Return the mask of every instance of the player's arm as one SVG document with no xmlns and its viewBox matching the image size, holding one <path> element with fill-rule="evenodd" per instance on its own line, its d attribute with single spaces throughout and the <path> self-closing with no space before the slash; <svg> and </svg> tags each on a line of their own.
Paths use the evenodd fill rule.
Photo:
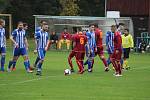
<svg viewBox="0 0 150 100">
<path fill-rule="evenodd" d="M 47 38 L 47 43 L 45 48 L 46 52 L 49 48 L 50 46 L 50 35 L 48 35 Z"/>
<path fill-rule="evenodd" d="M 24 38 L 25 44 L 25 46 L 28 51 L 28 49 L 29 45 L 26 37 Z"/>
<path fill-rule="evenodd" d="M 129 40 L 130 42 L 130 47 L 133 48 L 134 46 L 133 39 L 131 35 L 130 36 Z"/>
<path fill-rule="evenodd" d="M 117 39 L 116 37 L 117 41 L 117 44 L 116 53 L 120 52 L 118 51 L 122 49 L 121 46 L 122 48 L 122 40 L 121 35 L 117 35 Z"/>
<path fill-rule="evenodd" d="M 14 38 L 17 34 L 16 35 L 16 31 L 13 31 L 11 36 L 10 37 L 11 42 L 12 41 L 16 48 L 17 47 L 18 48 L 19 47 L 18 43 L 14 40 Z"/>
</svg>

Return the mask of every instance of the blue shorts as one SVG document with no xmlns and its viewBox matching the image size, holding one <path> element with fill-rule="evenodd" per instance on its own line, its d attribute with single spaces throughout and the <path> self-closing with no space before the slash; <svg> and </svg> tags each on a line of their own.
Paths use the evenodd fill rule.
<svg viewBox="0 0 150 100">
<path fill-rule="evenodd" d="M 18 56 L 23 55 L 21 56 L 27 55 L 27 51 L 26 48 L 14 48 L 13 56 L 14 54 L 14 56 Z"/>
<path fill-rule="evenodd" d="M 89 57 L 95 57 L 95 52 L 93 47 L 92 49 L 92 53 L 91 51 Z M 88 46 L 85 47 L 86 51 L 86 55 L 88 58 L 88 51 L 89 51 L 87 47 Z"/>
<path fill-rule="evenodd" d="M 38 56 L 40 59 L 44 59 L 45 57 L 46 51 L 43 49 L 39 49 L 37 50 L 38 52 Z"/>
<path fill-rule="evenodd" d="M 6 48 L 4 47 L 0 47 L 0 53 L 6 53 Z"/>
<path fill-rule="evenodd" d="M 108 54 L 113 54 L 114 50 L 115 49 L 110 48 L 112 49 L 107 49 Z"/>
</svg>

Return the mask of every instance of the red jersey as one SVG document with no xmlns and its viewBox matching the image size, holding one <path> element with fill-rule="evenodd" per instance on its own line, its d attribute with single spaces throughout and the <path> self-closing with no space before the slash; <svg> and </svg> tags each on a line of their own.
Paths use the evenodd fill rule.
<svg viewBox="0 0 150 100">
<path fill-rule="evenodd" d="M 102 36 L 102 30 L 101 30 L 98 28 L 96 28 L 95 31 L 96 43 L 97 47 L 101 47 L 99 48 L 103 47 L 103 46 L 102 39 L 103 41 Z"/>
<path fill-rule="evenodd" d="M 67 32 L 62 32 L 61 35 L 61 39 L 68 39 L 69 41 L 70 37 L 70 34 Z"/>
<path fill-rule="evenodd" d="M 117 50 L 122 50 L 122 39 L 120 33 L 121 32 L 115 32 L 114 35 L 114 49 Z"/>
<path fill-rule="evenodd" d="M 75 42 L 74 49 L 72 49 L 76 52 L 85 52 L 85 45 L 87 42 L 87 37 L 85 35 L 81 34 L 76 34 L 72 36 L 72 40 Z"/>
</svg>

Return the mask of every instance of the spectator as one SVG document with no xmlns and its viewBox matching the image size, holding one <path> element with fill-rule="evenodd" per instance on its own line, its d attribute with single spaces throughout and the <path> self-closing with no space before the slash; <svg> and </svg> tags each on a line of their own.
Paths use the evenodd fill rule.
<svg viewBox="0 0 150 100">
<path fill-rule="evenodd" d="M 58 45 L 58 48 L 61 49 L 61 45 L 62 43 L 66 43 L 67 45 L 67 50 L 69 50 L 71 41 L 70 40 L 70 34 L 71 33 L 67 32 L 67 28 L 64 28 L 64 32 L 61 33 L 60 38 Z"/>
<path fill-rule="evenodd" d="M 58 40 L 58 36 L 55 32 L 54 30 L 50 35 L 50 41 L 49 46 L 50 48 L 51 44 L 56 44 L 56 50 L 57 48 Z"/>
</svg>

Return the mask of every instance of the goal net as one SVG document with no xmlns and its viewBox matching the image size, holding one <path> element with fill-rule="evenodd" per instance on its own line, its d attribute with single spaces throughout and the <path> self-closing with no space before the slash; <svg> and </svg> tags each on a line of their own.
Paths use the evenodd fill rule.
<svg viewBox="0 0 150 100">
<path fill-rule="evenodd" d="M 121 17 L 116 19 L 116 18 L 97 17 L 78 16 L 54 16 L 38 15 L 34 15 L 35 19 L 35 28 L 39 26 L 40 25 L 40 21 L 43 20 L 48 22 L 50 28 L 50 32 L 51 30 L 55 31 L 58 35 L 62 32 L 64 28 L 68 28 L 68 31 L 72 34 L 74 34 L 77 30 L 78 27 L 81 27 L 83 29 L 88 29 L 88 25 L 92 23 L 94 23 L 98 24 L 99 28 L 101 28 L 103 32 L 104 37 L 103 40 L 104 45 L 105 43 L 105 33 L 110 30 L 110 26 L 113 25 L 120 24 L 118 23 L 123 23 L 125 24 L 127 28 L 129 28 L 131 34 L 134 35 L 133 28 L 133 23 L 131 18 L 129 17 Z"/>
</svg>

